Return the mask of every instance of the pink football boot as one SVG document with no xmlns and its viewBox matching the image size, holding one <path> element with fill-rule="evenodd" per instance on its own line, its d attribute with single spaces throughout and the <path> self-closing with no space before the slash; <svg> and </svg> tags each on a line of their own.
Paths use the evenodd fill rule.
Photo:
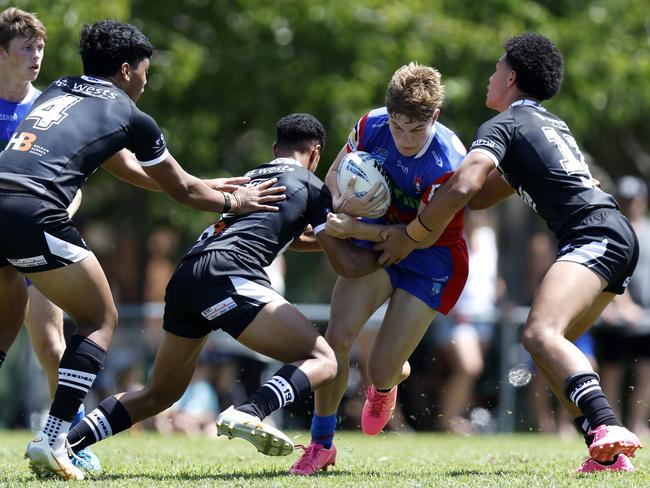
<svg viewBox="0 0 650 488">
<path fill-rule="evenodd" d="M 301 445 L 296 445 L 296 448 L 300 448 L 304 451 L 300 458 L 293 464 L 289 471 L 290 474 L 301 475 L 310 475 L 322 470 L 327 470 L 328 466 L 336 464 L 336 449 L 333 443 L 329 450 L 319 443 L 312 442 L 308 447 Z"/>
<path fill-rule="evenodd" d="M 378 392 L 373 385 L 368 387 L 366 395 L 367 397 L 363 407 L 361 423 L 362 431 L 368 435 L 375 435 L 379 434 L 388 422 L 395 407 L 397 395 L 397 386 L 395 386 L 388 392 Z"/>
</svg>

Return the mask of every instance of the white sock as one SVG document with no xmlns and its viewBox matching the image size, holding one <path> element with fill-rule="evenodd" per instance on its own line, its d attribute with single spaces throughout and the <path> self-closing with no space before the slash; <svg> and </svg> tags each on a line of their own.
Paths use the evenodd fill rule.
<svg viewBox="0 0 650 488">
<path fill-rule="evenodd" d="M 57 438 L 61 437 L 65 438 L 71 426 L 71 423 L 58 418 L 51 415 L 48 415 L 43 432 L 44 434 L 48 436 L 48 442 L 50 447 L 53 447 Z"/>
</svg>

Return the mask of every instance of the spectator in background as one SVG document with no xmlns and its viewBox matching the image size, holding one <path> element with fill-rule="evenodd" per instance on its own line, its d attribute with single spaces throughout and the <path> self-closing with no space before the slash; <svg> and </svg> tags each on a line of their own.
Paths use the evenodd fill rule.
<svg viewBox="0 0 650 488">
<path fill-rule="evenodd" d="M 467 211 L 465 215 L 465 234 L 468 245 L 469 261 L 469 273 L 466 285 L 455 307 L 447 317 L 434 324 L 432 331 L 438 344 L 443 350 L 445 357 L 449 362 L 452 372 L 444 383 L 439 424 L 440 430 L 462 434 L 471 434 L 477 431 L 464 415 L 471 405 L 475 385 L 484 369 L 484 352 L 493 335 L 495 306 L 499 294 L 497 268 L 498 256 L 495 232 L 486 211 Z"/>
<path fill-rule="evenodd" d="M 601 373 L 603 388 L 614 407 L 620 410 L 624 402 L 627 422 L 634 431 L 645 437 L 650 436 L 648 421 L 650 409 L 650 220 L 647 215 L 648 205 L 648 187 L 642 179 L 632 176 L 624 176 L 617 182 L 615 195 L 620 205 L 622 213 L 629 219 L 638 236 L 640 247 L 639 262 L 625 294 L 617 297 L 603 313 L 603 324 L 597 331 L 598 352 L 601 363 Z M 631 368 L 631 383 L 628 398 L 623 398 L 623 383 L 627 364 Z"/>
</svg>

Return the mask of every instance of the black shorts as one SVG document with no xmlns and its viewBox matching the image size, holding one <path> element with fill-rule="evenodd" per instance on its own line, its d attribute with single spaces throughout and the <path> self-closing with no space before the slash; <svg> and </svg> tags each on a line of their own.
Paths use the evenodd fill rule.
<svg viewBox="0 0 650 488">
<path fill-rule="evenodd" d="M 223 267 L 232 268 L 233 258 L 220 251 L 210 252 L 184 259 L 173 274 L 166 291 L 163 329 L 178 336 L 189 338 L 202 338 L 213 330 L 222 329 L 236 339 L 246 329 L 265 305 L 276 300 L 284 301 L 283 297 L 273 290 L 265 272 L 260 268 L 258 276 L 250 276 L 250 268 L 245 270 L 246 276 L 238 276 L 224 274 Z"/>
<path fill-rule="evenodd" d="M 2 231 L 0 239 L 0 266 L 12 265 L 22 273 L 36 272 L 59 268 L 82 260 L 92 253 L 69 217 L 66 209 L 61 209 L 37 197 L 27 194 L 2 191 L 0 195 L 0 227 Z"/>
<path fill-rule="evenodd" d="M 562 231 L 559 241 L 560 250 L 556 261 L 567 261 L 579 263 L 591 269 L 605 278 L 608 284 L 604 291 L 622 295 L 627 286 L 638 261 L 639 253 L 639 245 L 635 232 L 627 219 L 617 209 L 601 208 L 593 211 L 585 217 L 574 223 L 567 229 Z"/>
</svg>

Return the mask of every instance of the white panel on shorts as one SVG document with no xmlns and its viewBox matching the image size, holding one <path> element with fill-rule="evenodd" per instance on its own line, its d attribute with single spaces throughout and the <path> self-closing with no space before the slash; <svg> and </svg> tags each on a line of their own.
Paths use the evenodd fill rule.
<svg viewBox="0 0 650 488">
<path fill-rule="evenodd" d="M 63 240 L 44 232 L 45 237 L 51 254 L 61 257 L 72 262 L 79 262 L 91 254 L 91 251 Z"/>
<path fill-rule="evenodd" d="M 284 301 L 283 297 L 275 291 L 271 289 L 241 277 L 231 277 L 230 279 L 238 294 L 258 301 L 262 303 L 269 303 L 278 300 Z"/>
<path fill-rule="evenodd" d="M 583 264 L 596 260 L 604 255 L 607 249 L 608 241 L 606 238 L 601 241 L 593 241 L 590 243 L 576 248 L 570 252 L 561 256 L 557 261 L 568 261 Z"/>
</svg>

